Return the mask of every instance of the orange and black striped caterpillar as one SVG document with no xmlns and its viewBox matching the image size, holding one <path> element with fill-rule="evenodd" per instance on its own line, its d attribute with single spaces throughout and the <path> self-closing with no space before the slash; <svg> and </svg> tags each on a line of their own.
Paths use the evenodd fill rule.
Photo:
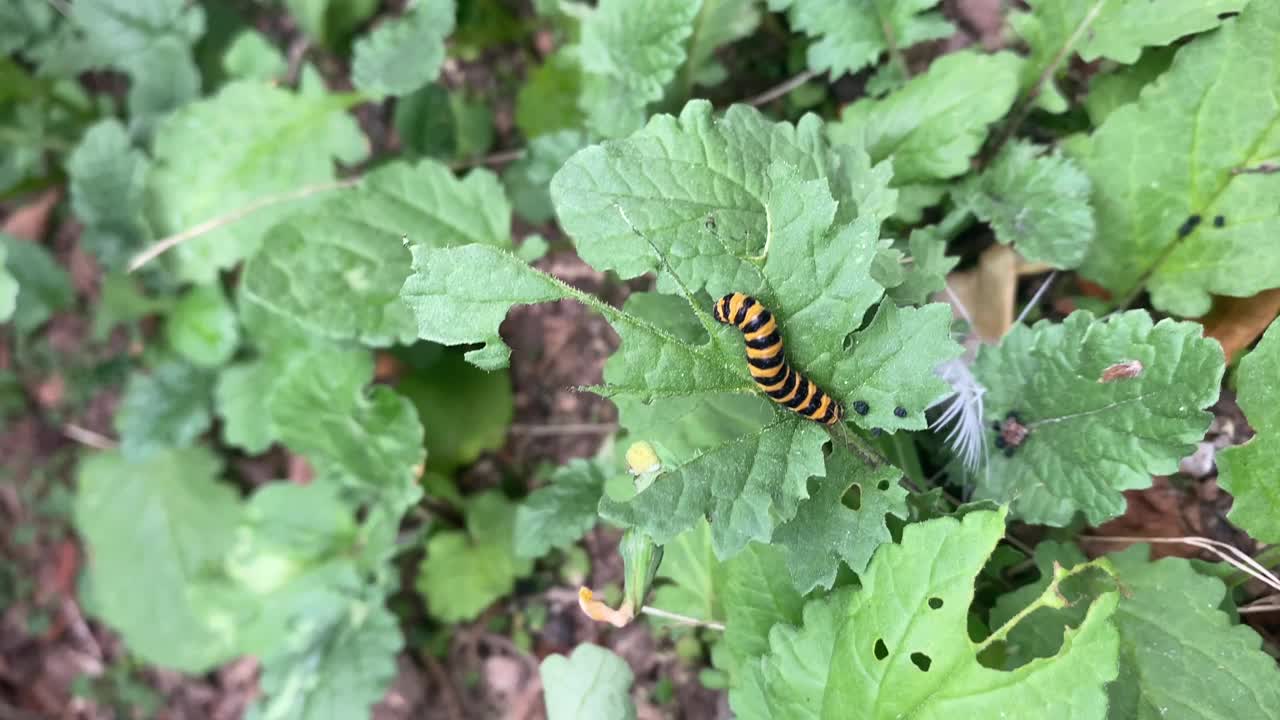
<svg viewBox="0 0 1280 720">
<path fill-rule="evenodd" d="M 813 421 L 827 425 L 837 425 L 844 417 L 844 408 L 828 394 L 790 367 L 783 354 L 783 343 L 777 323 L 770 312 L 751 296 L 736 292 L 725 296 L 715 303 L 713 315 L 718 322 L 739 328 L 744 336 L 749 370 L 755 382 L 773 401 Z"/>
</svg>

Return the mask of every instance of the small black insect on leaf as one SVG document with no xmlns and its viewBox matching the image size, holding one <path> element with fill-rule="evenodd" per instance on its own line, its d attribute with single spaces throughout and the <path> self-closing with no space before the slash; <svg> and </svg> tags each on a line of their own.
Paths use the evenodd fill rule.
<svg viewBox="0 0 1280 720">
<path fill-rule="evenodd" d="M 868 414 L 870 407 L 865 401 L 859 400 L 853 403 L 852 406 L 853 410 L 860 415 L 864 416 Z"/>
<path fill-rule="evenodd" d="M 1223 215 L 1219 214 L 1213 218 L 1213 224 L 1215 228 L 1220 228 L 1224 227 L 1226 223 L 1226 219 Z"/>
<path fill-rule="evenodd" d="M 1189 216 L 1179 228 L 1177 233 L 1179 239 L 1184 238 L 1193 232 L 1203 219 L 1199 214 L 1194 214 Z"/>
<path fill-rule="evenodd" d="M 895 407 L 893 412 L 896 417 L 900 418 L 904 418 L 908 415 L 908 411 L 902 406 Z"/>
</svg>

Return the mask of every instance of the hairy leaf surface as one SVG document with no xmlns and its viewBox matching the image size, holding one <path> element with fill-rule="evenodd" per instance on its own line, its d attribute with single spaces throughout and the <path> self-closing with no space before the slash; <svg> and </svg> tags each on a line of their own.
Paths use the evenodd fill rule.
<svg viewBox="0 0 1280 720">
<path fill-rule="evenodd" d="M 994 452 L 987 469 L 977 474 L 977 496 L 1010 503 L 1015 514 L 1028 522 L 1064 526 L 1080 511 L 1093 526 L 1121 514 L 1125 508 L 1123 490 L 1149 487 L 1151 475 L 1172 473 L 1207 429 L 1212 416 L 1202 410 L 1216 401 L 1225 361 L 1219 343 L 1202 337 L 1200 325 L 1169 320 L 1154 324 L 1146 311 L 1131 311 L 1099 320 L 1086 311 L 1076 311 L 1061 324 L 1015 325 L 998 347 L 985 346 L 972 369 L 986 389 L 985 408 L 987 422 L 1001 422 L 1012 411 L 1030 432 L 1010 456 Z M 1102 382 L 1103 371 L 1114 364 L 1137 361 L 1142 367 L 1138 376 Z"/>
</svg>

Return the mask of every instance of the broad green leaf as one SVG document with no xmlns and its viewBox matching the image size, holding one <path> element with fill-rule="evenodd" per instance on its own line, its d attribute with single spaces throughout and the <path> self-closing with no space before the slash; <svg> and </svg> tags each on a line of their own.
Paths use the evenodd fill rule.
<svg viewBox="0 0 1280 720">
<path fill-rule="evenodd" d="M 979 175 L 968 180 L 957 190 L 957 202 L 964 204 L 981 220 L 991 225 L 999 242 L 1014 245 L 1022 256 L 1033 262 L 1042 262 L 1059 269 L 1075 268 L 1083 261 L 1094 239 L 1095 223 L 1089 202 L 1091 182 L 1074 161 L 1054 151 L 1044 154 L 1033 144 L 1019 141 L 1006 145 L 990 166 Z"/>
<path fill-rule="evenodd" d="M 105 341 L 113 328 L 121 324 L 133 324 L 150 314 L 167 313 L 176 298 L 167 295 L 152 297 L 145 294 L 140 288 L 136 278 L 122 272 L 106 274 L 102 277 L 99 296 L 93 311 L 93 327 L 91 335 L 95 341 Z"/>
<path fill-rule="evenodd" d="M 551 549 L 568 547 L 582 538 L 597 522 L 596 510 L 603 492 L 609 466 L 601 461 L 573 460 L 553 473 L 547 484 L 533 491 L 519 506 L 516 512 L 514 533 L 516 554 L 521 557 L 537 558 L 547 554 Z"/>
<path fill-rule="evenodd" d="M 8 273 L 20 280 L 11 321 L 15 329 L 24 334 L 33 331 L 45 323 L 53 314 L 69 307 L 74 301 L 74 293 L 69 276 L 44 247 L 36 243 L 23 240 L 0 232 L 0 246 L 5 249 L 5 267 Z"/>
<path fill-rule="evenodd" d="M 167 360 L 149 372 L 135 371 L 128 379 L 113 422 L 119 437 L 122 454 L 133 461 L 170 449 L 189 446 L 210 427 L 212 420 L 210 409 L 213 375 L 179 360 Z"/>
<path fill-rule="evenodd" d="M 355 187 L 334 193 L 318 212 L 300 214 L 271 229 L 244 271 L 245 297 L 319 335 L 336 339 L 351 339 L 377 346 L 406 341 L 414 336 L 412 318 L 399 297 L 400 287 L 409 273 L 410 255 L 405 246 L 446 247 L 474 242 L 510 249 L 510 209 L 494 174 L 478 169 L 460 181 L 444 165 L 428 160 L 414 165 L 395 163 L 370 174 Z"/>
<path fill-rule="evenodd" d="M 586 145 L 587 139 L 585 133 L 575 130 L 563 130 L 542 135 L 531 140 L 524 157 L 509 166 L 502 175 L 515 212 L 528 222 L 536 224 L 544 223 L 554 218 L 554 209 L 550 195 L 550 182 L 555 174 L 573 154 Z"/>
<path fill-rule="evenodd" d="M 974 594 L 974 580 L 1005 531 L 1004 513 L 987 511 L 967 514 L 962 520 L 943 518 L 906 526 L 901 544 L 882 546 L 863 575 L 860 591 L 813 603 L 805 611 L 805 624 L 799 629 L 777 628 L 770 634 L 771 653 L 761 660 L 760 679 L 767 708 L 735 708 L 744 716 L 786 718 L 841 718 L 853 707 L 868 719 L 989 717 L 1104 718 L 1107 705 L 1105 685 L 1117 675 L 1117 634 L 1110 621 L 1119 595 L 1111 592 L 1094 601 L 1081 625 L 1068 635 L 1061 652 L 1007 673 L 982 666 L 976 656 L 983 646 L 970 640 L 967 617 Z"/>
<path fill-rule="evenodd" d="M 171 309 L 167 319 L 166 330 L 170 346 L 193 365 L 203 368 L 216 368 L 226 363 L 234 353 L 239 343 L 239 329 L 234 310 L 219 287 L 215 285 L 193 287 L 185 293 Z"/>
<path fill-rule="evenodd" d="M 670 582 L 658 586 L 653 595 L 652 604 L 660 609 L 707 621 L 722 621 L 726 618 L 723 597 L 726 579 L 726 565 L 717 560 L 712 548 L 710 524 L 704 520 L 700 521 L 663 545 L 663 555 L 657 576 Z"/>
<path fill-rule="evenodd" d="M 1228 520 L 1247 531 L 1255 540 L 1268 543 L 1280 542 L 1280 476 L 1276 473 L 1280 465 L 1280 332 L 1280 319 L 1272 323 L 1255 349 L 1240 361 L 1236 376 L 1238 403 L 1257 435 L 1244 446 L 1227 449 L 1218 455 L 1219 484 L 1234 496 L 1235 500 Z"/>
<path fill-rule="evenodd" d="M 402 16 L 386 21 L 353 45 L 352 82 L 360 91 L 376 96 L 409 94 L 436 78 L 445 57 L 444 39 L 454 30 L 455 11 L 454 0 L 416 0 Z"/>
<path fill-rule="evenodd" d="M 0 323 L 7 323 L 14 313 L 20 285 L 5 265 L 7 250 L 7 245 L 0 244 Z"/>
<path fill-rule="evenodd" d="M 776 11 L 789 8 L 789 17 L 793 28 L 817 40 L 808 47 L 808 66 L 814 72 L 829 71 L 833 79 L 848 73 L 854 73 L 871 64 L 886 50 L 901 50 L 921 42 L 947 37 L 954 32 L 954 27 L 934 8 L 939 0 L 871 0 L 863 2 L 832 2 L 828 0 L 769 0 L 770 9 Z"/>
<path fill-rule="evenodd" d="M 447 531 L 436 534 L 428 542 L 416 586 L 425 596 L 429 613 L 442 622 L 462 622 L 472 620 L 495 601 L 511 592 L 517 579 L 532 571 L 532 560 L 518 556 L 514 534 L 516 507 L 497 491 L 488 491 L 469 499 L 466 510 L 466 531 Z"/>
<path fill-rule="evenodd" d="M 404 644 L 396 618 L 375 597 L 350 601 L 339 613 L 310 619 L 309 625 L 282 652 L 264 659 L 260 684 L 267 699 L 247 715 L 250 720 L 320 720 L 369 716 L 371 706 L 382 698 L 396 676 L 396 657 Z"/>
<path fill-rule="evenodd" d="M 693 28 L 688 42 L 687 59 L 681 72 L 685 88 L 692 89 L 693 84 L 714 85 L 723 80 L 727 72 L 714 58 L 715 51 L 722 46 L 730 44 L 751 35 L 759 25 L 761 13 L 756 0 L 701 0 L 698 12 L 693 21 Z"/>
<path fill-rule="evenodd" d="M 252 455 L 266 451 L 277 439 L 269 414 L 264 411 L 264 404 L 277 383 L 286 364 L 270 358 L 262 358 L 253 361 L 230 366 L 220 372 L 214 392 L 215 408 L 222 421 L 221 430 L 223 439 L 228 445 L 237 447 Z"/>
<path fill-rule="evenodd" d="M 1280 674 L 1273 659 L 1260 649 L 1261 640 L 1251 628 L 1235 623 L 1220 609 L 1227 591 L 1221 580 L 1198 572 L 1188 560 L 1172 557 L 1149 563 L 1147 547 L 1139 545 L 1111 556 L 1124 591 L 1113 618 L 1119 637 L 1119 676 L 1108 688 L 1110 703 L 1107 717 L 1116 720 L 1153 720 L 1170 717 L 1204 720 L 1280 718 Z M 1009 636 L 1007 652 L 1010 667 L 1052 654 L 1061 646 L 1065 626 L 1079 623 L 1085 602 L 1092 593 L 1087 586 L 1067 587 L 1064 594 L 1076 605 L 1059 610 L 1043 609 L 1026 618 Z M 1069 568 L 1085 560 L 1078 551 L 1045 543 L 1038 547 L 1036 560 L 1043 576 L 1039 582 L 1002 597 L 992 612 L 993 623 L 1003 623 L 1050 581 L 1052 559 Z"/>
<path fill-rule="evenodd" d="M 138 150 L 133 148 L 127 131 L 116 119 L 106 119 L 90 128 L 67 160 L 72 210 L 85 227 L 80 241 L 106 268 L 122 270 L 129 256 L 150 240 L 150 231 L 143 217 L 149 160 Z"/>
<path fill-rule="evenodd" d="M 226 632 L 216 632 L 211 619 L 194 608 L 195 582 L 202 576 L 216 572 L 232 543 L 240 511 L 234 489 L 215 480 L 221 469 L 219 458 L 203 448 L 162 451 L 137 464 L 114 451 L 87 456 L 78 470 L 74 512 L 76 528 L 88 547 L 92 611 L 121 634 L 129 650 L 147 662 L 197 674 L 209 670 L 232 655 L 232 637 Z"/>
<path fill-rule="evenodd" d="M 1041 83 L 1039 105 L 1051 112 L 1063 112 L 1068 103 L 1054 84 L 1054 76 L 1066 72 L 1071 53 L 1078 53 L 1087 62 L 1104 58 L 1127 64 L 1135 63 L 1144 47 L 1168 45 L 1183 36 L 1210 29 L 1220 24 L 1223 17 L 1243 9 L 1249 0 L 1170 0 L 1156 4 L 1143 0 L 1029 0 L 1031 12 L 1011 14 L 1010 23 L 1031 48 L 1031 54 L 1022 72 L 1022 86 L 1024 90 Z"/>
<path fill-rule="evenodd" d="M 430 451 L 426 470 L 447 475 L 475 461 L 485 451 L 497 450 L 503 446 L 512 420 L 514 407 L 510 375 L 506 370 L 484 371 L 465 361 L 461 352 L 449 349 L 439 353 L 434 362 L 416 367 L 412 374 L 407 373 L 397 382 L 396 391 L 411 399 L 425 428 L 425 442 Z"/>
<path fill-rule="evenodd" d="M 678 276 L 694 291 L 705 287 L 715 297 L 734 290 L 751 291 L 760 285 L 759 264 L 771 244 L 766 202 L 772 189 L 768 169 L 773 162 L 785 163 L 798 171 L 800 182 L 826 176 L 827 150 L 821 136 L 821 123 L 815 116 L 806 116 L 797 126 L 769 121 L 755 109 L 739 105 L 731 107 L 721 119 L 713 118 L 709 103 L 692 100 L 677 117 L 655 115 L 644 129 L 628 138 L 589 147 L 574 155 L 552 181 L 551 190 L 561 225 L 575 241 L 580 256 L 599 270 L 613 270 L 626 279 L 658 269 L 659 261 L 646 239 L 662 251 Z M 661 280 L 672 282 L 663 272 Z"/>
<path fill-rule="evenodd" d="M 90 42 L 118 58 L 125 58 L 145 51 L 161 36 L 175 36 L 183 39 L 189 44 L 194 43 L 204 32 L 204 14 L 201 6 L 191 6 L 181 0 L 156 0 L 140 3 L 129 0 L 86 0 L 72 4 L 72 20 L 84 31 Z"/>
<path fill-rule="evenodd" d="M 193 61 L 190 45 L 184 41 L 173 37 L 163 37 L 150 46 L 133 62 L 132 79 L 127 97 L 127 102 L 132 120 L 131 124 L 135 132 L 150 136 L 156 122 L 170 112 L 200 97 L 201 81 L 200 72 Z"/>
<path fill-rule="evenodd" d="M 892 155 L 895 187 L 949 178 L 969 172 L 971 158 L 985 141 L 988 126 L 1002 118 L 1011 106 L 1017 91 L 1017 79 L 1022 60 L 1009 52 L 984 55 L 967 50 L 943 56 L 931 64 L 927 72 L 910 80 L 904 87 L 882 99 L 862 99 L 846 107 L 839 123 L 828 126 L 828 133 L 834 143 L 846 143 L 865 149 L 876 163 Z"/>
<path fill-rule="evenodd" d="M 974 365 L 974 374 L 986 389 L 985 408 L 987 422 L 1001 422 L 1012 411 L 1029 433 L 1011 455 L 995 453 L 977 479 L 977 497 L 1011 503 L 1014 514 L 1028 522 L 1064 526 L 1080 511 L 1095 526 L 1125 511 L 1124 490 L 1149 487 L 1152 475 L 1171 474 L 1207 429 L 1212 416 L 1202 410 L 1216 401 L 1225 364 L 1220 344 L 1202 336 L 1199 324 L 1164 320 L 1156 325 L 1145 311 L 1130 311 L 1099 320 L 1087 311 L 1077 311 L 1059 325 L 1043 321 L 1033 326 L 1015 325 L 998 346 L 983 347 Z M 1103 382 L 1103 372 L 1114 364 L 1136 361 L 1142 365 L 1138 376 Z"/>
<path fill-rule="evenodd" d="M 582 71 L 577 56 L 566 49 L 561 49 L 548 56 L 543 63 L 532 70 L 517 95 L 515 109 L 515 124 L 526 137 L 532 139 L 541 135 L 562 130 L 578 129 L 583 126 L 585 116 L 578 106 L 582 83 Z"/>
<path fill-rule="evenodd" d="M 634 679 L 631 669 L 623 659 L 607 649 L 588 643 L 577 646 L 568 658 L 561 655 L 550 655 L 543 660 L 539 668 L 545 695 L 547 720 L 578 720 L 582 718 L 597 718 L 615 720 L 634 720 L 637 713 L 629 692 Z"/>
<path fill-rule="evenodd" d="M 367 143 L 353 119 L 343 111 L 353 102 L 349 96 L 295 94 L 263 83 L 240 81 L 228 84 L 217 95 L 185 106 L 165 119 L 158 128 L 154 143 L 155 164 L 149 178 L 149 201 L 157 235 L 177 233 L 284 192 L 295 193 L 307 186 L 327 183 L 334 178 L 334 160 L 354 164 L 367 153 Z M 290 202 L 279 202 L 258 210 L 240 220 L 183 242 L 174 249 L 181 278 L 207 284 L 213 281 L 219 268 L 230 267 L 252 253 L 258 246 L 264 232 L 286 215 L 305 205 L 300 199 Z"/>
<path fill-rule="evenodd" d="M 780 552 L 796 590 L 805 595 L 819 586 L 829 589 L 834 583 L 841 561 L 857 574 L 863 572 L 876 548 L 892 539 L 885 522 L 889 514 L 907 519 L 906 490 L 898 483 L 902 471 L 886 464 L 873 469 L 842 448 L 836 448 L 828 458 L 825 477 L 811 480 L 809 497 L 801 503 L 795 516 L 776 530 L 771 541 Z"/>
<path fill-rule="evenodd" d="M 21 50 L 51 32 L 57 17 L 54 7 L 43 0 L 15 0 L 0 6 L 0 54 L 9 54 Z"/>
<path fill-rule="evenodd" d="M 406 155 L 410 157 L 422 156 L 447 160 L 462 160 L 481 157 L 490 149 L 494 139 L 494 119 L 492 110 L 480 100 L 471 100 L 463 89 L 451 91 L 436 83 L 430 83 L 419 90 L 398 99 L 395 109 L 394 122 Z"/>
<path fill-rule="evenodd" d="M 1197 38 L 1178 52 L 1170 69 L 1144 91 L 1138 101 L 1112 112 L 1094 134 L 1081 161 L 1092 182 L 1099 236 L 1080 271 L 1122 299 L 1147 288 L 1155 308 L 1181 316 L 1199 316 L 1209 310 L 1211 294 L 1245 297 L 1280 284 L 1280 256 L 1268 241 L 1280 225 L 1280 210 L 1272 200 L 1280 190 L 1280 174 L 1236 173 L 1272 161 L 1280 148 L 1280 136 L 1275 131 L 1280 105 L 1256 102 L 1257 93 L 1280 90 L 1280 59 L 1268 51 L 1280 42 L 1280 3 L 1261 2 L 1252 4 L 1216 32 Z M 1206 132 L 1205 128 L 1231 128 L 1226 132 Z"/>
<path fill-rule="evenodd" d="M 769 633 L 775 625 L 796 625 L 801 622 L 805 596 L 795 589 L 788 567 L 789 557 L 773 545 L 753 543 L 725 565 L 722 594 L 725 618 L 724 645 L 728 651 L 720 657 L 726 662 L 730 675 L 739 677 L 746 666 L 758 664 L 759 658 L 770 652 Z"/>
<path fill-rule="evenodd" d="M 820 716 L 837 637 L 849 603 L 850 589 L 842 588 L 831 595 L 804 603 L 799 611 L 792 610 L 790 614 L 800 613 L 800 619 L 776 623 L 776 630 L 770 626 L 766 647 L 761 656 L 747 659 L 738 671 L 739 682 L 729 692 L 729 702 L 737 717 L 743 720 L 817 720 Z"/>
<path fill-rule="evenodd" d="M 288 70 L 288 63 L 283 53 L 263 34 L 251 29 L 240 31 L 231 42 L 222 58 L 222 67 L 229 77 L 239 80 L 273 81 L 282 78 Z"/>
<path fill-rule="evenodd" d="M 411 402 L 382 384 L 365 390 L 373 374 L 373 360 L 366 351 L 320 348 L 296 360 L 265 402 L 275 436 L 291 449 L 307 457 L 321 475 L 336 476 L 354 488 L 395 506 L 415 500 L 420 492 L 416 480 L 424 459 L 422 428 Z"/>
<path fill-rule="evenodd" d="M 812 422 L 786 418 L 766 427 L 756 433 L 739 437 L 709 450 L 690 461 L 663 473 L 651 486 L 626 503 L 603 497 L 599 510 L 602 517 L 625 527 L 640 527 L 662 545 L 707 514 L 715 518 L 712 528 L 713 547 L 718 558 L 726 559 L 740 552 L 752 539 L 767 543 L 778 525 L 795 516 L 802 500 L 808 496 L 807 479 L 824 474 L 821 447 L 830 437 Z"/>
<path fill-rule="evenodd" d="M 591 130 L 607 137 L 618 137 L 639 129 L 644 121 L 646 105 L 662 98 L 666 86 L 686 59 L 686 42 L 692 31 L 693 20 L 701 4 L 695 0 L 602 0 L 595 8 L 582 8 L 581 37 L 576 51 L 583 71 L 583 89 L 579 105 Z"/>
</svg>

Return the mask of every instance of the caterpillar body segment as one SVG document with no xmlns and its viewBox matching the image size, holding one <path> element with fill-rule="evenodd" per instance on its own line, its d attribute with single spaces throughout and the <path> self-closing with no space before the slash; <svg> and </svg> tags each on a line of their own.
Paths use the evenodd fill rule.
<svg viewBox="0 0 1280 720">
<path fill-rule="evenodd" d="M 844 417 L 844 408 L 824 391 L 795 370 L 786 362 L 781 334 L 776 320 L 768 310 L 751 296 L 740 293 L 730 293 L 715 303 L 712 314 L 718 322 L 736 327 L 743 333 L 749 370 L 756 384 L 775 402 L 811 420 L 826 425 L 837 425 Z"/>
</svg>

